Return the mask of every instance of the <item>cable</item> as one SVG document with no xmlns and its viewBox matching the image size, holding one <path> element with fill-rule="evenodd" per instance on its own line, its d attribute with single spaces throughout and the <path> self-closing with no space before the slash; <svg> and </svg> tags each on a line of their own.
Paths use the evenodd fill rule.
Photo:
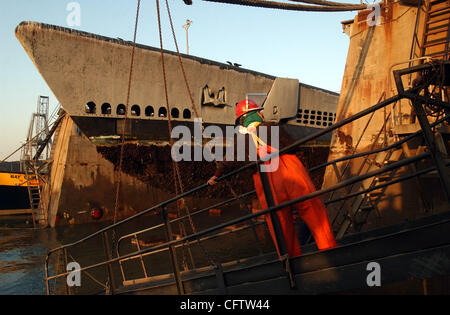
<svg viewBox="0 0 450 315">
<path fill-rule="evenodd" d="M 116 192 L 115 197 L 114 220 L 115 224 L 117 219 L 117 214 L 119 199 L 119 195 L 121 178 L 123 158 L 124 151 L 125 133 L 127 120 L 131 86 L 133 69 L 135 51 L 136 45 L 136 41 L 138 22 L 139 18 L 140 4 L 141 0 L 137 0 L 137 9 L 135 25 L 133 44 L 131 58 L 127 95 L 124 121 L 121 138 L 121 147 L 119 160 L 118 175 L 116 179 Z"/>
<path fill-rule="evenodd" d="M 289 1 L 301 3 L 306 3 L 319 5 L 328 6 L 336 6 L 345 7 L 350 5 L 353 6 L 360 6 L 362 10 L 367 8 L 367 5 L 361 4 L 355 4 L 345 3 L 335 2 L 323 0 L 291 0 Z"/>
<path fill-rule="evenodd" d="M 324 6 L 306 5 L 293 4 L 289 3 L 284 3 L 272 1 L 258 0 L 202 0 L 204 1 L 240 5 L 255 7 L 277 9 L 296 11 L 306 11 L 327 12 L 331 12 L 350 11 L 366 9 L 368 5 L 352 5 L 334 6 L 328 5 Z M 314 0 L 307 0 L 310 1 L 316 1 Z"/>
<path fill-rule="evenodd" d="M 173 145 L 173 139 L 171 138 L 172 130 L 171 114 L 169 105 L 167 83 L 163 44 L 162 36 L 161 23 L 159 4 L 159 0 L 156 0 L 159 33 L 160 43 L 160 48 L 162 68 L 165 93 L 166 106 L 167 110 L 169 137 L 169 141 L 172 148 Z M 184 193 L 184 189 L 181 178 L 177 162 L 172 161 L 174 181 L 176 195 L 178 195 L 178 189 L 177 182 L 182 193 Z M 197 243 L 211 265 L 216 266 L 216 264 L 210 256 L 202 245 L 199 239 Z M 184 203 L 185 202 L 181 202 L 183 206 L 187 211 L 189 220 L 193 233 L 197 233 L 197 231 L 190 215 L 189 211 Z M 167 9 L 169 4 L 166 1 Z M 188 88 L 189 94 L 190 92 L 188 85 L 186 85 Z M 170 16 L 170 10 L 169 12 L 169 18 Z M 192 96 L 191 98 L 192 102 L 193 102 Z M 195 104 L 194 107 L 195 110 Z"/>
</svg>

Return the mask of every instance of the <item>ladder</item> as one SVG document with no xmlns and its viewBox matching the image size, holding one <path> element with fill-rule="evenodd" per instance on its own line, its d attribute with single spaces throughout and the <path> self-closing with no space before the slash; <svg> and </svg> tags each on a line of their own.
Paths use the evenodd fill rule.
<svg viewBox="0 0 450 315">
<path fill-rule="evenodd" d="M 45 215 L 40 207 L 41 193 L 41 183 L 43 182 L 43 178 L 40 176 L 38 166 L 34 161 L 26 160 L 22 160 L 22 169 L 23 169 L 26 182 L 25 182 L 28 192 L 32 217 L 33 225 L 34 228 L 41 225 L 45 225 Z"/>
<path fill-rule="evenodd" d="M 345 200 L 341 207 L 345 212 L 341 221 L 336 223 L 334 228 L 337 232 L 336 235 L 336 239 L 341 239 L 346 233 L 351 226 L 357 231 L 360 231 L 366 222 L 370 214 L 375 211 L 378 213 L 377 204 L 381 199 L 386 188 L 371 191 L 357 196 L 353 198 L 351 204 L 347 206 Z M 359 169 L 358 175 L 374 170 L 374 168 L 380 168 L 399 160 L 403 152 L 398 149 L 391 149 L 386 152 L 381 152 L 372 157 L 367 156 L 363 161 Z M 389 181 L 395 176 L 397 169 L 379 176 L 371 178 L 367 180 L 351 186 L 350 190 L 346 193 L 351 194 L 356 192 L 374 188 L 379 183 L 383 181 Z"/>
<path fill-rule="evenodd" d="M 450 0 L 431 0 L 424 3 L 426 14 L 421 50 L 421 56 L 429 56 L 435 59 L 440 59 L 447 60 L 449 53 L 450 27 Z"/>
<path fill-rule="evenodd" d="M 30 124 L 26 143 L 23 147 L 21 159 L 21 166 L 24 173 L 26 188 L 27 186 L 29 200 L 34 228 L 36 228 L 38 222 L 39 227 L 47 225 L 47 217 L 42 204 L 42 192 L 43 184 L 47 181 L 46 177 L 49 173 L 50 166 L 51 162 L 48 158 L 48 152 L 52 137 L 65 114 L 60 114 L 50 131 L 49 129 L 48 120 L 49 96 L 38 96 L 37 112 L 32 114 L 32 118 Z M 46 148 L 47 150 L 42 160 L 41 157 Z"/>
<path fill-rule="evenodd" d="M 425 18 L 421 45 L 418 41 L 417 34 L 418 20 L 416 23 L 416 28 L 414 33 L 410 59 L 418 57 L 433 57 L 433 59 L 438 59 L 447 60 L 449 56 L 450 28 L 450 0 L 425 0 L 423 6 L 425 13 Z M 335 222 L 333 227 L 336 231 L 336 239 L 342 238 L 352 226 L 357 232 L 367 223 L 370 213 L 377 210 L 377 204 L 382 200 L 386 188 L 372 191 L 355 197 L 350 204 L 343 203 L 340 208 L 341 218 L 339 221 Z M 401 149 L 391 150 L 387 152 L 382 152 L 371 158 L 366 158 L 362 163 L 357 175 L 375 169 L 372 167 L 381 167 L 393 162 L 397 161 L 403 156 L 410 157 L 424 148 L 422 146 L 411 151 L 405 143 Z M 371 179 L 353 186 L 348 194 L 372 188 L 384 181 L 393 180 L 397 170 Z M 424 195 L 418 179 L 416 177 L 415 181 L 425 210 L 431 209 L 432 207 Z M 411 129 L 412 125 L 401 125 L 393 128 L 395 129 Z M 404 137 L 412 133 L 412 131 L 398 133 L 394 131 L 397 136 Z M 420 49 L 419 56 L 415 53 L 416 43 Z M 438 143 L 446 142 L 438 137 Z M 417 168 L 413 164 L 410 168 Z M 445 154 L 445 150 L 439 150 Z M 436 136 L 440 136 L 439 131 Z M 443 144 L 439 146 L 444 148 Z"/>
</svg>

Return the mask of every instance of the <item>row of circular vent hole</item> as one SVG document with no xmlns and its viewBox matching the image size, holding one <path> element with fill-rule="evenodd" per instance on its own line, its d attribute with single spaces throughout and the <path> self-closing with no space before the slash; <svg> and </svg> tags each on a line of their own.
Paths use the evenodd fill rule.
<svg viewBox="0 0 450 315">
<path fill-rule="evenodd" d="M 95 102 L 87 102 L 85 109 L 86 113 L 91 114 L 95 114 L 97 109 Z M 131 108 L 131 116 L 135 116 L 137 117 L 141 116 L 141 109 L 139 105 L 132 105 Z M 107 115 L 111 114 L 112 106 L 108 103 L 104 103 L 101 107 L 101 113 Z M 144 112 L 145 116 L 150 117 L 155 117 L 155 112 L 153 106 L 147 106 Z M 119 104 L 116 109 L 116 115 L 125 115 L 126 107 L 124 104 Z M 180 112 L 178 108 L 171 108 L 171 118 L 180 118 Z M 158 111 L 158 117 L 167 117 L 167 111 L 166 107 L 160 107 Z M 183 119 L 191 119 L 191 111 L 188 109 L 183 109 Z"/>
<path fill-rule="evenodd" d="M 334 121 L 335 121 L 336 117 L 336 113 L 319 111 L 306 109 L 302 110 L 303 109 L 299 109 L 297 115 L 297 122 L 300 123 L 313 125 L 320 126 L 331 126 Z"/>
</svg>

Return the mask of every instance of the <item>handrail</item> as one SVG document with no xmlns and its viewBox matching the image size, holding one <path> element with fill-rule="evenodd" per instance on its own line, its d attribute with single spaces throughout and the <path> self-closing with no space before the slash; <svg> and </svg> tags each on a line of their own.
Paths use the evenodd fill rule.
<svg viewBox="0 0 450 315">
<path fill-rule="evenodd" d="M 190 214 L 191 217 L 198 214 L 205 212 L 211 209 L 216 208 L 234 201 L 244 198 L 253 194 L 257 191 L 253 190 L 248 192 L 224 201 L 220 202 L 216 204 L 194 212 Z M 117 248 L 119 247 L 119 244 L 123 239 L 138 235 L 139 234 L 145 233 L 150 231 L 164 226 L 164 223 L 162 223 L 157 225 L 138 231 L 121 236 L 118 241 Z M 170 223 L 174 223 L 181 220 L 185 219 L 189 217 L 189 215 L 184 215 L 186 216 L 178 217 L 168 222 Z"/>
<path fill-rule="evenodd" d="M 308 172 L 312 172 L 327 166 L 348 160 L 386 151 L 396 148 L 423 133 L 422 129 L 415 132 L 388 146 L 377 149 L 366 151 L 336 159 L 319 165 L 309 169 Z M 221 206 L 246 197 L 256 193 L 256 189 L 251 191 L 218 203 L 200 210 L 194 212 L 189 215 L 193 216 L 205 212 L 211 209 L 220 207 Z M 119 255 L 119 248 L 120 242 L 124 239 L 139 235 L 159 228 L 164 227 L 164 223 L 162 223 L 148 228 L 124 235 L 120 237 L 117 243 L 117 252 Z M 358 192 L 344 197 L 331 200 L 325 202 L 325 205 L 354 197 L 362 193 Z M 433 127 L 438 125 L 445 121 L 450 120 L 450 116 L 446 116 L 429 125 Z M 173 223 L 188 218 L 188 214 L 184 216 L 176 218 L 168 222 Z M 383 184 L 363 191 L 367 192 L 379 189 L 388 185 Z M 401 177 L 401 180 L 395 180 L 395 183 L 408 179 L 410 175 Z M 429 168 L 425 173 L 431 171 L 436 168 Z M 420 175 L 424 174 L 424 171 L 419 171 Z"/>
<path fill-rule="evenodd" d="M 184 237 L 138 251 L 130 253 L 120 257 L 113 258 L 107 261 L 80 268 L 79 271 L 83 271 L 109 264 L 120 260 L 172 246 L 206 235 L 229 226 L 237 224 L 281 209 L 292 205 L 298 203 L 317 197 L 346 186 L 389 171 L 412 163 L 424 159 L 432 154 L 428 152 L 427 152 L 405 159 L 381 168 L 356 177 L 350 178 L 332 186 L 314 192 L 306 195 L 251 214 L 246 215 L 198 232 Z M 48 277 L 47 281 L 62 277 L 70 274 L 70 272 L 66 272 L 55 276 Z M 46 258 L 46 264 L 48 261 Z"/>
<path fill-rule="evenodd" d="M 366 151 L 336 159 L 319 165 L 308 169 L 309 172 L 312 172 L 324 167 L 327 166 L 348 160 L 365 156 L 386 151 L 398 147 L 402 144 L 421 134 L 423 134 L 423 130 L 419 130 L 415 132 L 392 144 L 388 146 L 376 149 L 370 151 Z M 450 116 L 447 116 L 435 121 L 434 123 L 430 124 L 430 127 L 434 127 L 440 124 L 445 121 L 450 120 Z"/>
<path fill-rule="evenodd" d="M 350 159 L 369 155 L 390 150 L 399 146 L 417 136 L 423 133 L 421 129 L 409 135 L 391 145 L 381 148 L 375 150 L 367 151 L 356 154 L 324 163 L 308 170 L 309 172 L 340 162 Z M 344 197 L 333 199 L 324 203 L 327 205 L 355 197 L 359 195 L 383 188 L 388 186 L 408 179 L 417 176 L 427 173 L 435 169 L 436 168 L 428 168 L 428 169 L 420 171 L 411 175 L 404 176 L 385 184 L 377 185 L 371 188 L 348 195 Z M 136 237 L 141 234 L 154 230 L 158 228 L 165 227 L 163 223 L 145 229 L 124 235 L 118 239 L 116 248 L 117 256 L 120 257 L 120 243 L 127 238 Z M 246 197 L 255 193 L 257 191 L 253 190 L 238 196 L 218 203 L 192 213 L 191 216 L 194 216 L 209 210 L 209 209 L 216 208 L 242 198 Z M 448 117 L 444 117 L 436 121 L 429 126 L 435 126 L 447 120 L 450 120 L 450 116 Z M 188 217 L 187 215 L 171 220 L 170 223 L 174 223 L 180 220 L 182 220 Z M 161 249 L 147 254 L 147 255 L 154 254 L 167 249 Z M 195 242 L 188 242 L 189 245 Z M 135 256 L 133 259 L 137 259 Z M 204 239 L 199 240 L 203 241 Z"/>
<path fill-rule="evenodd" d="M 228 230 L 221 232 L 195 240 L 186 241 L 184 244 L 177 244 L 172 247 L 176 248 L 183 246 L 188 246 L 198 242 L 198 241 L 202 242 L 220 237 L 230 234 L 243 231 L 255 227 L 253 226 L 263 225 L 263 222 L 258 222 L 250 224 L 241 226 L 233 230 Z M 125 273 L 123 271 L 121 263 L 130 260 L 136 260 L 140 258 L 142 263 L 142 258 L 148 256 L 156 254 L 165 251 L 169 250 L 169 247 L 165 247 L 160 249 L 142 254 L 139 254 L 134 256 L 121 259 L 118 261 L 121 267 L 122 277 L 123 281 L 126 281 Z M 144 274 L 146 272 L 145 266 L 143 267 Z M 140 247 L 137 248 L 140 250 Z M 146 276 L 147 279 L 147 275 Z"/>
</svg>

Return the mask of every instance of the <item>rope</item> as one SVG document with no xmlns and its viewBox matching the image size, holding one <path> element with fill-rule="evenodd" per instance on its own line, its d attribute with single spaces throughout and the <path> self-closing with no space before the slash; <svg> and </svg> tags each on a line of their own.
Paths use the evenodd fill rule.
<svg viewBox="0 0 450 315">
<path fill-rule="evenodd" d="M 104 284 L 98 280 L 91 274 L 85 270 L 82 271 L 94 282 L 106 290 L 108 290 L 108 286 Z M 72 260 L 72 261 L 76 262 L 75 258 L 69 253 L 69 255 Z"/>
<path fill-rule="evenodd" d="M 333 6 L 329 4 L 320 6 L 312 5 L 303 5 L 277 2 L 273 1 L 257 0 L 202 0 L 204 1 L 240 5 L 255 7 L 277 9 L 296 11 L 304 11 L 327 12 L 351 11 L 365 9 L 368 7 L 365 5 L 351 5 Z M 312 1 L 316 2 L 316 0 L 306 0 L 308 1 Z"/>
<path fill-rule="evenodd" d="M 131 57 L 131 61 L 129 75 L 127 94 L 126 102 L 125 115 L 124 121 L 121 138 L 121 146 L 119 162 L 118 173 L 116 180 L 115 208 L 114 209 L 114 224 L 117 220 L 117 214 L 119 199 L 120 184 L 121 180 L 122 168 L 124 150 L 125 134 L 126 127 L 128 116 L 128 111 L 130 95 L 131 86 L 133 69 L 135 50 L 136 46 L 136 41 L 138 22 L 139 18 L 140 4 L 141 0 L 137 0 L 137 9 L 135 25 L 134 34 L 133 44 Z"/>
<path fill-rule="evenodd" d="M 130 95 L 132 78 L 133 71 L 134 59 L 136 44 L 136 40 L 138 24 L 140 8 L 140 4 L 141 0 L 137 0 L 137 8 L 135 25 L 131 58 L 131 62 L 130 67 L 127 94 L 125 111 L 125 115 L 121 137 L 121 147 L 120 152 L 118 172 L 115 180 L 116 182 L 115 202 L 114 211 L 113 223 L 115 224 L 117 221 L 117 216 L 119 201 L 119 195 L 121 179 L 124 149 L 125 139 L 125 133 L 128 116 L 128 111 Z M 113 249 L 115 245 L 116 239 L 116 231 L 114 228 L 112 231 L 112 235 L 111 258 L 113 255 Z M 108 290 L 111 283 L 107 282 Z"/>
<path fill-rule="evenodd" d="M 179 50 L 175 33 L 172 19 L 168 2 L 169 1 L 165 0 L 166 6 L 168 13 L 171 28 L 174 41 L 180 66 L 183 76 L 187 90 L 191 103 L 193 111 L 194 109 L 194 114 L 196 118 L 200 117 L 197 111 L 188 82 Z"/>
<path fill-rule="evenodd" d="M 167 89 L 166 73 L 165 70 L 164 55 L 161 26 L 161 20 L 159 6 L 159 0 L 156 0 L 156 4 L 158 15 L 158 22 L 161 52 L 162 66 L 163 70 L 164 86 L 166 98 L 166 104 L 168 115 L 169 137 L 170 145 L 173 146 L 173 140 L 170 135 L 172 134 L 172 125 L 169 104 Z M 181 70 L 192 107 L 195 117 L 200 117 L 194 102 L 185 71 L 178 46 L 169 5 L 168 0 L 165 1 L 173 37 Z M 181 177 L 179 168 L 177 163 L 173 161 L 173 168 L 176 194 L 178 194 L 177 181 L 182 194 L 184 191 L 184 186 Z M 182 198 L 180 202 L 176 205 L 179 207 L 181 205 L 185 210 L 193 233 L 197 233 L 197 229 L 192 219 L 190 212 Z M 197 238 L 197 243 L 205 256 L 211 265 L 215 266 L 217 265 L 208 253 L 201 243 L 199 238 Z"/>
<path fill-rule="evenodd" d="M 163 45 L 161 25 L 160 9 L 159 4 L 159 0 L 156 0 L 157 13 L 158 17 L 158 23 L 160 43 L 160 49 L 162 66 L 163 76 L 165 95 L 166 105 L 168 116 L 169 141 L 171 148 L 173 145 L 173 139 L 171 138 L 172 130 L 171 114 L 169 105 L 167 85 L 166 72 L 165 66 Z M 174 32 L 173 24 L 170 13 L 170 9 L 167 0 L 166 1 L 166 6 L 168 10 L 169 17 L 173 35 L 174 35 L 175 44 L 178 52 L 179 59 L 183 74 L 192 104 L 193 105 L 194 113 L 198 114 L 197 113 L 195 106 L 189 87 L 182 63 L 175 37 Z M 184 189 L 178 165 L 175 161 L 172 161 L 173 170 L 174 176 L 174 182 L 176 194 L 178 195 L 178 191 L 177 182 L 182 194 L 184 191 Z M 197 230 L 194 224 L 189 211 L 189 210 L 183 201 L 177 204 L 178 207 L 182 203 L 183 208 L 186 210 L 193 233 L 197 233 Z M 216 264 L 213 260 L 209 255 L 206 250 L 202 245 L 199 239 L 196 240 L 200 248 L 210 263 L 212 265 L 216 266 Z"/>
<path fill-rule="evenodd" d="M 176 37 L 172 19 L 169 5 L 167 0 L 165 0 L 167 10 L 174 42 L 176 48 L 178 59 L 185 83 L 186 88 L 191 102 L 192 110 L 193 108 L 195 118 L 201 118 L 199 114 L 195 105 L 184 68 Z M 196 230 L 193 222 L 188 208 L 186 207 L 186 211 L 188 216 L 191 227 L 195 233 Z M 235 198 L 238 199 L 238 195 L 234 190 L 229 182 L 227 180 L 226 184 Z M 242 209 L 249 211 L 248 207 L 245 205 L 241 199 L 238 200 Z M 181 177 L 178 170 L 177 170 L 179 178 L 181 185 Z M 217 168 L 218 163 L 215 159 L 214 162 Z M 315 0 L 309 0 L 314 2 Z"/>
</svg>

